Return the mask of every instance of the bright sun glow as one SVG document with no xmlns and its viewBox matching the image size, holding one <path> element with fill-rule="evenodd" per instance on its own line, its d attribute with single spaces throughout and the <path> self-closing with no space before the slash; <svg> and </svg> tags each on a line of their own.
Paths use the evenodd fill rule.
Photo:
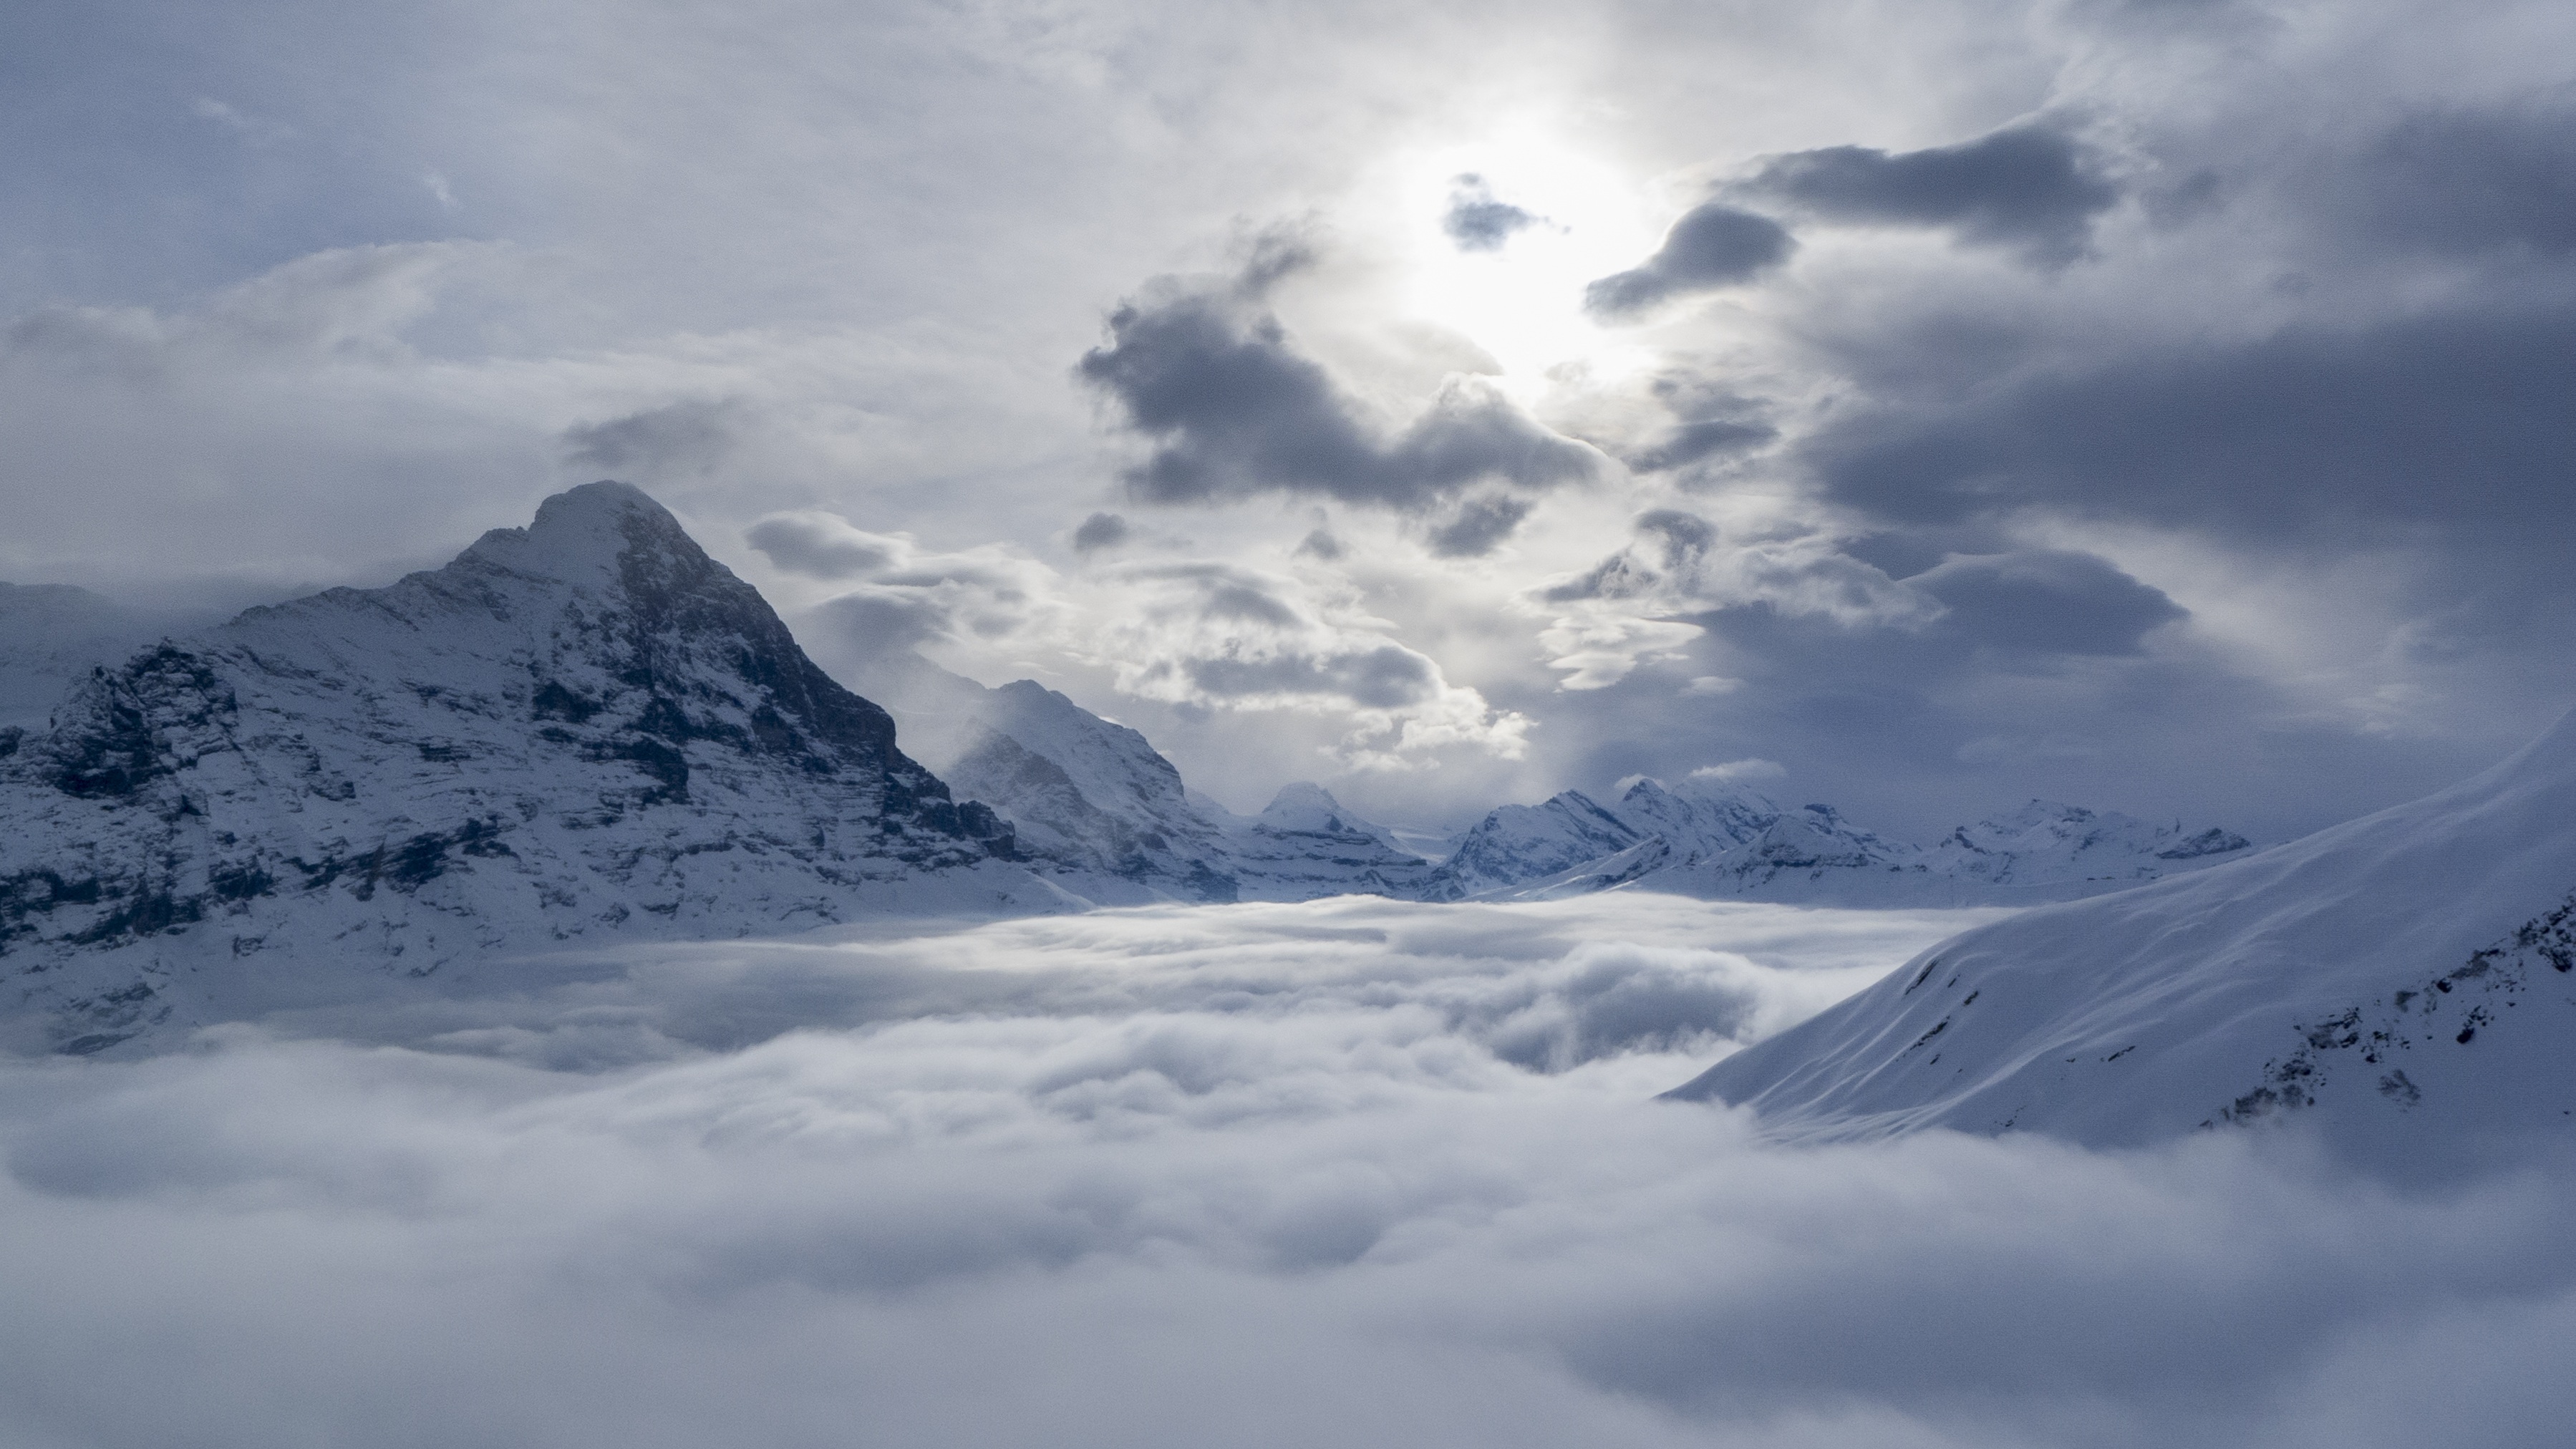
<svg viewBox="0 0 2576 1449">
<path fill-rule="evenodd" d="M 1405 303 L 1411 314 L 1473 339 L 1503 367 L 1502 385 L 1522 395 L 1544 389 L 1550 369 L 1580 364 L 1597 377 L 1615 376 L 1642 364 L 1647 354 L 1618 330 L 1599 327 L 1584 314 L 1581 303 L 1587 283 L 1636 265 L 1660 242 L 1661 224 L 1650 212 L 1636 179 L 1564 144 L 1535 121 L 1477 141 L 1415 154 L 1402 161 L 1394 178 L 1406 280 Z M 1485 196 L 1534 217 L 1492 249 L 1464 249 L 1443 228 L 1443 220 L 1466 175 L 1480 179 Z"/>
</svg>

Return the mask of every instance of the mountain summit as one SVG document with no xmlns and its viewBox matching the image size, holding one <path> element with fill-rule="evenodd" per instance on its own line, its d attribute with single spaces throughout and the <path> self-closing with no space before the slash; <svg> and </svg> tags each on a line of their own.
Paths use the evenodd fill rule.
<svg viewBox="0 0 2576 1449">
<path fill-rule="evenodd" d="M 92 672 L 57 707 L 49 733 L 0 732 L 0 967 L 33 1011 L 17 1020 L 58 1050 L 101 1051 L 148 1027 L 365 991 L 368 977 L 425 975 L 468 957 L 632 934 L 732 935 L 824 924 L 883 909 L 1042 910 L 1064 899 L 1015 866 L 1011 829 L 986 807 L 953 801 L 945 784 L 897 749 L 893 720 L 815 667 L 759 594 L 699 548 L 667 510 L 633 487 L 602 481 L 546 499 L 530 527 L 489 532 L 448 565 L 375 590 L 338 589 L 270 608 Z"/>
</svg>

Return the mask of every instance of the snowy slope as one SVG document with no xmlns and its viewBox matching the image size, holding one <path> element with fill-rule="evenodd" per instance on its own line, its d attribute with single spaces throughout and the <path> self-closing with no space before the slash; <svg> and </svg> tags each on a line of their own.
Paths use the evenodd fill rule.
<svg viewBox="0 0 2576 1449">
<path fill-rule="evenodd" d="M 449 565 L 375 590 L 342 589 L 264 609 L 94 673 L 57 707 L 54 731 L 18 740 L 0 762 L 0 960 L 13 1043 L 96 1051 L 148 1028 L 216 1019 L 247 1004 L 364 993 L 387 974 L 415 977 L 476 956 L 635 934 L 693 936 L 775 933 L 892 909 L 984 912 L 1058 908 L 1065 898 L 1013 864 L 1008 827 L 898 752 L 889 716 L 821 674 L 756 592 L 705 555 L 660 505 L 625 485 L 598 483 L 548 499 L 531 527 L 490 532 Z"/>
<path fill-rule="evenodd" d="M 1940 1126 L 1982 1132 L 2032 1129 L 2102 1146 L 2144 1142 L 2216 1124 L 2285 1116 L 2312 1121 L 2346 1154 L 2393 1168 L 2452 1159 L 2531 1132 L 2566 1134 L 2576 1111 L 2576 732 L 2575 715 L 2514 758 L 2463 785 L 2265 852 L 2116 894 L 2036 909 L 1944 942 L 1847 1003 L 1722 1062 L 1674 1096 L 1751 1104 L 1776 1131 L 1849 1137 Z"/>
</svg>

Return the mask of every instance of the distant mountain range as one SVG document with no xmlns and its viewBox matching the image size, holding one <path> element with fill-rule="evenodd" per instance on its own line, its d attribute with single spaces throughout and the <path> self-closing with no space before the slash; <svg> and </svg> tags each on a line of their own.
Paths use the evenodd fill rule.
<svg viewBox="0 0 2576 1449">
<path fill-rule="evenodd" d="M 1536 899 L 1628 886 L 1710 898 L 1745 898 L 1861 906 L 1995 904 L 2064 899 L 2118 889 L 2243 855 L 2253 848 L 2244 837 L 2216 828 L 2160 827 L 2120 814 L 2034 800 L 2020 810 L 1959 827 L 1929 848 L 1889 839 L 1854 825 L 1828 804 L 1787 808 L 1748 788 L 1687 783 L 1673 789 L 1649 778 L 1633 784 L 1614 806 L 1568 790 L 1536 806 L 1505 806 L 1490 813 L 1433 874 L 1420 893 L 1427 899 Z"/>
<path fill-rule="evenodd" d="M 1313 784 L 1289 785 L 1259 814 L 1243 817 L 1196 795 L 1144 737 L 1028 680 L 989 689 L 904 652 L 833 679 L 811 661 L 760 594 L 706 555 L 665 510 L 633 487 L 601 482 L 549 498 L 530 527 L 490 532 L 448 565 L 375 590 L 335 589 L 142 648 L 137 622 L 78 589 L 0 589 L 0 966 L 15 1003 L 0 1013 L 0 1045 L 85 1052 L 266 1008 L 360 996 L 385 975 L 423 977 L 470 961 L 636 938 L 765 935 L 889 914 L 1010 914 L 1151 901 L 1297 900 L 1356 891 L 1435 901 L 1530 898 L 1615 888 L 1863 905 L 2023 901 L 2097 893 L 2246 854 L 2244 839 L 2035 802 L 1921 848 L 1868 833 L 1821 804 L 1788 810 L 1751 791 L 1640 781 L 1608 807 L 1575 792 L 1493 811 L 1435 865 Z"/>
</svg>

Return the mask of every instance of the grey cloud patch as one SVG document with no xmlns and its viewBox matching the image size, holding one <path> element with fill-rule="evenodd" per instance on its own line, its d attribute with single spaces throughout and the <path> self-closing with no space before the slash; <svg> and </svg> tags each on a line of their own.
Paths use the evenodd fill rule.
<svg viewBox="0 0 2576 1449">
<path fill-rule="evenodd" d="M 2043 126 L 2024 124 L 1955 145 L 1901 153 L 1844 145 L 1774 157 L 1732 191 L 1749 199 L 1778 203 L 1825 222 L 1951 227 L 1965 240 L 2018 246 L 2047 261 L 2063 262 L 2082 252 L 2092 218 L 2118 201 L 2119 190 L 2096 174 L 2084 149 L 2072 137 Z"/>
<path fill-rule="evenodd" d="M 1192 683 L 1206 694 L 1223 698 L 1259 698 L 1289 696 L 1334 696 L 1368 709 L 1394 710 L 1433 699 L 1439 689 L 1438 673 L 1427 658 L 1401 646 L 1389 644 L 1340 652 L 1313 654 L 1275 653 L 1260 657 L 1217 656 L 1186 661 L 1184 667 Z"/>
<path fill-rule="evenodd" d="M 1778 430 L 1764 423 L 1726 419 L 1711 419 L 1677 425 L 1649 446 L 1623 455 L 1622 459 L 1634 472 L 1651 473 L 1683 468 L 1718 455 L 1745 452 L 1762 447 L 1778 438 Z"/>
<path fill-rule="evenodd" d="M 1126 425 L 1152 442 L 1151 457 L 1126 475 L 1130 489 L 1143 501 L 1166 504 L 1207 502 L 1272 492 L 1318 495 L 1411 510 L 1435 505 L 1478 483 L 1497 481 L 1539 490 L 1592 476 L 1597 455 L 1533 422 L 1488 384 L 1455 377 L 1409 427 L 1382 437 L 1320 364 L 1299 352 L 1279 320 L 1239 288 L 1166 284 L 1111 314 L 1109 343 L 1084 355 L 1077 373 L 1117 405 Z"/>
<path fill-rule="evenodd" d="M 2564 482 L 2576 465 L 2576 443 L 2560 420 L 2576 415 L 2576 310 L 2537 306 L 2406 319 L 2351 329 L 2299 327 L 2244 344 L 2143 346 L 2084 369 L 2064 368 L 1996 380 L 1971 399 L 1897 399 L 1847 411 L 1800 448 L 1833 497 L 1897 522 L 1944 525 L 1990 520 L 2033 504 L 2285 542 L 2404 528 L 2513 546 L 2528 542 L 2576 543 Z"/>
<path fill-rule="evenodd" d="M 1586 287 L 1585 310 L 1605 321 L 1626 321 L 1673 299 L 1744 283 L 1786 261 L 1796 245 L 1788 232 L 1772 219 L 1716 201 L 1695 207 L 1672 226 L 1657 252 L 1633 269 L 1597 280 Z"/>
<path fill-rule="evenodd" d="M 2095 555 L 2059 550 L 2029 550 L 2007 554 L 1952 559 L 1907 581 L 1947 606 L 1944 626 L 1964 632 L 1981 645 L 2070 655 L 2133 655 L 2145 632 L 2188 615 L 2166 595 Z"/>
<path fill-rule="evenodd" d="M 2364 153 L 2351 178 L 2356 216 L 2365 237 L 2423 245 L 2441 251 L 2472 255 L 2517 247 L 2561 257 L 2576 249 L 2576 110 L 2561 102 L 2555 105 L 2442 111 L 2417 115 L 2397 125 Z"/>
<path fill-rule="evenodd" d="M 1072 545 L 1078 553 L 1087 554 L 1104 549 L 1113 548 L 1126 541 L 1131 535 L 1130 526 L 1124 518 L 1114 513 L 1094 512 L 1077 527 L 1072 537 Z"/>
<path fill-rule="evenodd" d="M 1346 551 L 1340 540 L 1327 529 L 1319 528 L 1309 532 L 1295 550 L 1296 555 L 1313 557 L 1328 562 L 1340 559 Z"/>
<path fill-rule="evenodd" d="M 1499 251 L 1512 236 L 1540 222 L 1539 217 L 1519 207 L 1497 200 L 1482 177 L 1470 172 L 1454 178 L 1450 204 L 1442 220 L 1443 230 L 1462 251 Z"/>
<path fill-rule="evenodd" d="M 1702 517 L 1679 510 L 1657 509 L 1640 514 L 1633 522 L 1636 531 L 1660 540 L 1663 566 L 1673 569 L 1687 568 L 1695 564 L 1717 540 L 1716 528 Z"/>
<path fill-rule="evenodd" d="M 893 541 L 860 532 L 833 515 L 814 513 L 778 515 L 756 523 L 745 532 L 746 540 L 784 571 L 824 580 L 840 580 L 869 577 L 894 567 L 898 555 Z"/>
<path fill-rule="evenodd" d="M 577 470 L 648 479 L 708 473 L 722 463 L 735 447 L 741 407 L 728 401 L 685 400 L 598 423 L 576 424 L 562 435 L 567 463 Z"/>
<path fill-rule="evenodd" d="M 1523 499 L 1506 494 L 1465 499 L 1449 517 L 1430 528 L 1426 535 L 1431 551 L 1439 557 L 1474 557 L 1488 554 L 1505 541 L 1531 511 L 1531 504 Z"/>
</svg>

